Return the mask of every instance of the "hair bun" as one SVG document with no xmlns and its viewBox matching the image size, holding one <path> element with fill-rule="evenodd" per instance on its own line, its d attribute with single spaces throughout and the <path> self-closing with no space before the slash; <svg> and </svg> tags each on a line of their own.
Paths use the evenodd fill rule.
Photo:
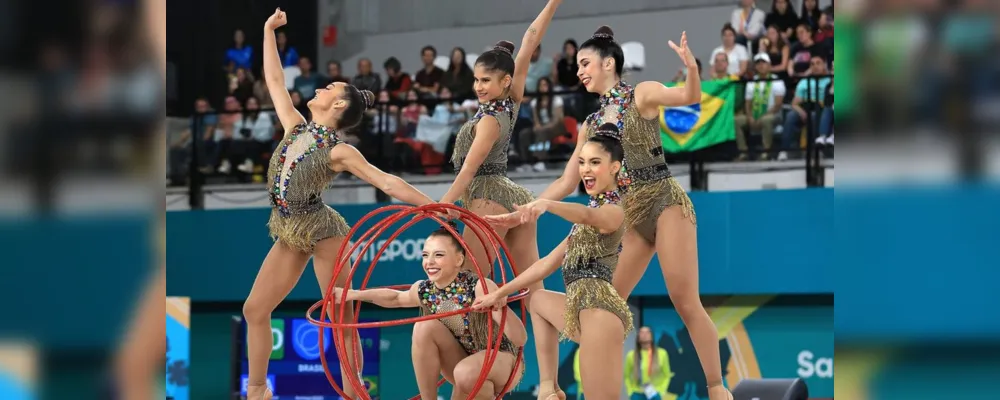
<svg viewBox="0 0 1000 400">
<path fill-rule="evenodd" d="M 618 141 L 622 141 L 622 136 L 620 131 L 617 125 L 613 123 L 605 123 L 596 129 L 595 135 L 603 136 L 611 138 Z"/>
<path fill-rule="evenodd" d="M 514 43 L 505 40 L 501 40 L 494 45 L 493 49 L 499 51 L 503 52 L 512 57 L 513 57 L 513 53 L 515 49 Z"/>
<path fill-rule="evenodd" d="M 593 35 L 593 38 L 606 39 L 614 41 L 614 34 L 612 30 L 609 26 L 605 25 L 598 28 Z"/>
<path fill-rule="evenodd" d="M 373 106 L 375 102 L 375 94 L 369 90 L 360 90 L 360 94 L 361 94 L 364 100 L 366 108 L 369 108 Z"/>
</svg>

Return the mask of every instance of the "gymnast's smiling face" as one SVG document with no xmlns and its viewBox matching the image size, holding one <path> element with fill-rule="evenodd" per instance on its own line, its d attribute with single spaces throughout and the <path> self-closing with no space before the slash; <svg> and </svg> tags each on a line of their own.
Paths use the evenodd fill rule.
<svg viewBox="0 0 1000 400">
<path fill-rule="evenodd" d="M 617 173 L 621 166 L 621 162 L 613 160 L 612 152 L 605 148 L 603 143 L 592 141 L 588 141 L 581 150 L 581 153 L 578 159 L 580 176 L 586 191 L 590 195 L 595 195 L 614 190 L 617 186 Z"/>
<path fill-rule="evenodd" d="M 480 103 L 485 103 L 501 97 L 507 92 L 511 85 L 512 81 L 512 76 L 498 69 L 490 69 L 482 64 L 476 64 L 474 70 L 474 88 L 477 98 Z"/>
<path fill-rule="evenodd" d="M 440 288 L 447 286 L 453 282 L 465 261 L 464 251 L 455 238 L 448 232 L 441 233 L 437 230 L 425 240 L 422 253 L 422 266 L 430 281 Z"/>
</svg>

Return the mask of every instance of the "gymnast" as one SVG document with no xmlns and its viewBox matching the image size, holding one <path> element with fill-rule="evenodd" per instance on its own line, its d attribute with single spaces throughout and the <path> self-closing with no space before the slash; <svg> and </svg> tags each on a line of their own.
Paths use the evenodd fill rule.
<svg viewBox="0 0 1000 400">
<path fill-rule="evenodd" d="M 313 119 L 307 122 L 292 104 L 285 82 L 275 42 L 275 29 L 287 23 L 286 14 L 277 8 L 265 23 L 263 51 L 264 78 L 276 112 L 284 130 L 284 137 L 271 158 L 268 170 L 267 189 L 272 206 L 268 227 L 275 241 L 263 262 L 242 310 L 247 324 L 247 339 L 249 366 L 247 398 L 253 400 L 266 400 L 272 397 L 265 384 L 271 345 L 270 314 L 295 286 L 311 257 L 320 288 L 325 289 L 332 279 L 338 252 L 350 229 L 342 216 L 323 202 L 322 193 L 339 172 L 348 172 L 403 202 L 420 205 L 431 203 L 431 199 L 398 177 L 386 173 L 373 166 L 352 146 L 343 142 L 340 132 L 360 124 L 365 109 L 373 104 L 374 96 L 370 91 L 358 89 L 352 85 L 337 82 L 316 90 L 315 97 L 307 103 Z M 354 334 L 347 334 L 345 340 L 349 362 L 361 365 L 362 360 L 354 360 L 352 348 L 359 346 Z M 347 306 L 343 320 L 354 320 L 353 307 Z M 343 389 L 350 398 L 358 397 L 353 387 L 348 386 Z M 339 286 L 348 285 L 346 273 L 335 282 Z M 343 364 L 340 371 L 347 374 Z"/>
<path fill-rule="evenodd" d="M 684 86 L 668 88 L 656 81 L 641 82 L 634 87 L 622 80 L 624 54 L 610 27 L 602 26 L 577 51 L 578 77 L 588 92 L 601 94 L 599 109 L 587 118 L 573 157 L 580 156 L 586 139 L 594 134 L 595 128 L 605 123 L 614 123 L 621 129 L 625 154 L 621 179 L 622 201 L 626 228 L 622 251 L 613 281 L 615 288 L 622 297 L 627 298 L 644 273 L 654 254 L 658 254 L 661 269 L 670 298 L 682 320 L 689 330 L 706 377 L 709 400 L 727 400 L 733 397 L 723 384 L 717 329 L 701 302 L 699 292 L 696 223 L 693 206 L 685 191 L 671 175 L 664 157 L 658 120 L 661 107 L 684 106 L 699 103 L 701 99 L 700 78 L 697 73 L 688 73 Z M 575 192 L 577 183 L 574 168 L 568 164 L 563 174 L 540 195 L 540 199 L 559 200 Z M 686 33 L 682 33 L 680 44 L 669 41 L 669 45 L 680 57 L 688 71 L 697 71 L 696 61 L 688 47 Z M 540 213 L 537 207 L 526 221 L 535 221 Z"/>
<path fill-rule="evenodd" d="M 441 374 L 456 388 L 451 399 L 466 399 L 477 382 L 487 355 L 488 333 L 487 313 L 470 312 L 416 323 L 413 330 L 423 330 L 431 340 L 414 342 L 410 351 L 421 400 L 437 400 L 437 377 Z M 462 268 L 466 258 L 465 251 L 457 239 L 443 226 L 430 234 L 423 244 L 422 265 L 428 279 L 415 282 L 408 290 L 400 291 L 384 288 L 347 291 L 347 300 L 373 303 L 384 308 L 419 307 L 423 316 L 469 308 L 475 300 L 483 295 L 483 288 L 476 274 Z M 496 399 L 511 375 L 518 351 L 527 341 L 526 328 L 509 307 L 501 345 L 486 381 L 474 398 L 479 399 Z M 494 339 L 499 333 L 502 307 L 489 313 L 494 321 Z M 493 280 L 483 280 L 491 293 L 498 290 Z M 344 289 L 336 288 L 334 300 L 340 302 Z M 523 374 L 522 363 L 517 374 Z"/>
<path fill-rule="evenodd" d="M 515 224 L 532 213 L 551 212 L 575 224 L 567 238 L 552 251 L 506 285 L 477 299 L 473 306 L 475 310 L 494 309 L 504 306 L 508 296 L 543 279 L 556 271 L 562 262 L 566 294 L 546 290 L 531 295 L 530 306 L 537 318 L 533 319 L 534 330 L 561 331 L 563 337 L 580 343 L 581 382 L 585 386 L 588 399 L 607 400 L 619 398 L 623 382 L 623 349 L 625 336 L 632 328 L 632 315 L 626 302 L 613 287 L 612 281 L 624 232 L 624 212 L 619 204 L 618 179 L 623 153 L 618 127 L 610 123 L 601 126 L 585 143 L 575 164 L 590 200 L 588 205 L 539 199 L 519 207 L 515 213 L 485 218 L 493 224 L 503 226 Z M 558 395 L 550 388 L 540 388 L 539 392 L 549 393 L 547 399 Z M 540 353 L 543 349 L 549 343 L 538 343 Z"/>
</svg>

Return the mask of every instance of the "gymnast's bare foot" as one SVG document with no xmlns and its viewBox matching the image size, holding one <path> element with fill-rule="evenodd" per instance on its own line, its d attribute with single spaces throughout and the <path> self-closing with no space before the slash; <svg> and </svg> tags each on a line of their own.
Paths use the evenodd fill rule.
<svg viewBox="0 0 1000 400">
<path fill-rule="evenodd" d="M 269 400 L 272 398 L 272 394 L 266 384 L 262 384 L 258 385 L 247 385 L 247 393 L 246 400 Z"/>
<path fill-rule="evenodd" d="M 550 381 L 540 382 L 538 389 L 538 400 L 566 400 L 566 393 L 556 386 L 556 384 Z"/>
<path fill-rule="evenodd" d="M 722 384 L 717 384 L 719 385 L 710 386 L 708 390 L 709 400 L 733 400 L 733 396 L 729 390 Z"/>
</svg>

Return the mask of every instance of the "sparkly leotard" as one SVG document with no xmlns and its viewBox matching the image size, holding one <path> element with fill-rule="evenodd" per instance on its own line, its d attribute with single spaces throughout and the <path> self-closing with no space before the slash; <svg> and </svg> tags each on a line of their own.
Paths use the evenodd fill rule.
<svg viewBox="0 0 1000 400">
<path fill-rule="evenodd" d="M 632 314 L 626 301 L 618 293 L 612 284 L 612 278 L 618 262 L 618 257 L 625 228 L 621 226 L 616 231 L 609 233 L 601 233 L 599 229 L 590 225 L 575 224 L 570 233 L 563 268 L 563 276 L 566 289 L 566 303 L 564 316 L 565 328 L 562 334 L 562 338 L 577 338 L 580 331 L 579 315 L 582 310 L 591 309 L 603 309 L 616 315 L 621 319 L 626 337 L 633 328 Z M 613 191 L 590 197 L 588 207 L 597 208 L 607 204 L 619 204 L 620 198 L 617 192 Z"/>
<path fill-rule="evenodd" d="M 323 202 L 322 193 L 337 174 L 330 168 L 329 153 L 332 148 L 342 142 L 333 129 L 310 122 L 297 125 L 276 149 L 270 160 L 268 170 L 268 191 L 272 208 L 268 225 L 271 237 L 299 251 L 311 253 L 317 241 L 331 237 L 348 235 L 349 226 L 342 216 Z"/>
<path fill-rule="evenodd" d="M 480 283 L 478 277 L 474 274 L 467 271 L 460 271 L 452 283 L 444 288 L 439 288 L 429 280 L 421 281 L 418 285 L 418 292 L 421 315 L 430 315 L 468 308 L 474 303 L 476 295 L 476 285 Z M 488 330 L 491 313 L 472 312 L 443 318 L 439 320 L 449 329 L 468 355 L 474 354 L 486 350 L 489 342 Z M 520 347 L 514 345 L 504 334 L 498 351 L 510 354 L 516 357 Z M 524 362 L 521 362 L 512 388 L 517 385 L 523 376 Z M 501 332 L 499 323 L 493 322 L 493 347 L 497 336 Z M 513 313 L 509 313 L 507 318 L 518 318 Z"/>
<path fill-rule="evenodd" d="M 482 117 L 488 115 L 493 116 L 500 126 L 498 139 L 493 145 L 462 198 L 463 204 L 467 207 L 472 199 L 485 199 L 498 203 L 508 211 L 514 212 L 514 205 L 523 205 L 535 199 L 532 193 L 525 188 L 516 184 L 506 176 L 507 166 L 507 155 L 514 123 L 519 107 L 510 97 L 480 104 L 477 114 L 463 125 L 457 136 L 452 161 L 456 171 L 460 171 L 471 148 L 475 135 L 475 127 Z"/>
<path fill-rule="evenodd" d="M 635 100 L 634 88 L 622 80 L 601 97 L 601 109 L 587 117 L 588 137 L 592 137 L 601 124 L 609 122 L 617 124 L 623 136 L 622 142 L 625 157 L 619 183 L 623 192 L 622 207 L 625 213 L 625 224 L 629 229 L 633 229 L 650 243 L 655 243 L 656 223 L 663 210 L 671 206 L 681 206 L 685 215 L 694 223 L 695 215 L 692 203 L 684 190 L 671 175 L 665 160 L 660 131 L 657 121 L 644 119 L 641 115 Z"/>
</svg>

